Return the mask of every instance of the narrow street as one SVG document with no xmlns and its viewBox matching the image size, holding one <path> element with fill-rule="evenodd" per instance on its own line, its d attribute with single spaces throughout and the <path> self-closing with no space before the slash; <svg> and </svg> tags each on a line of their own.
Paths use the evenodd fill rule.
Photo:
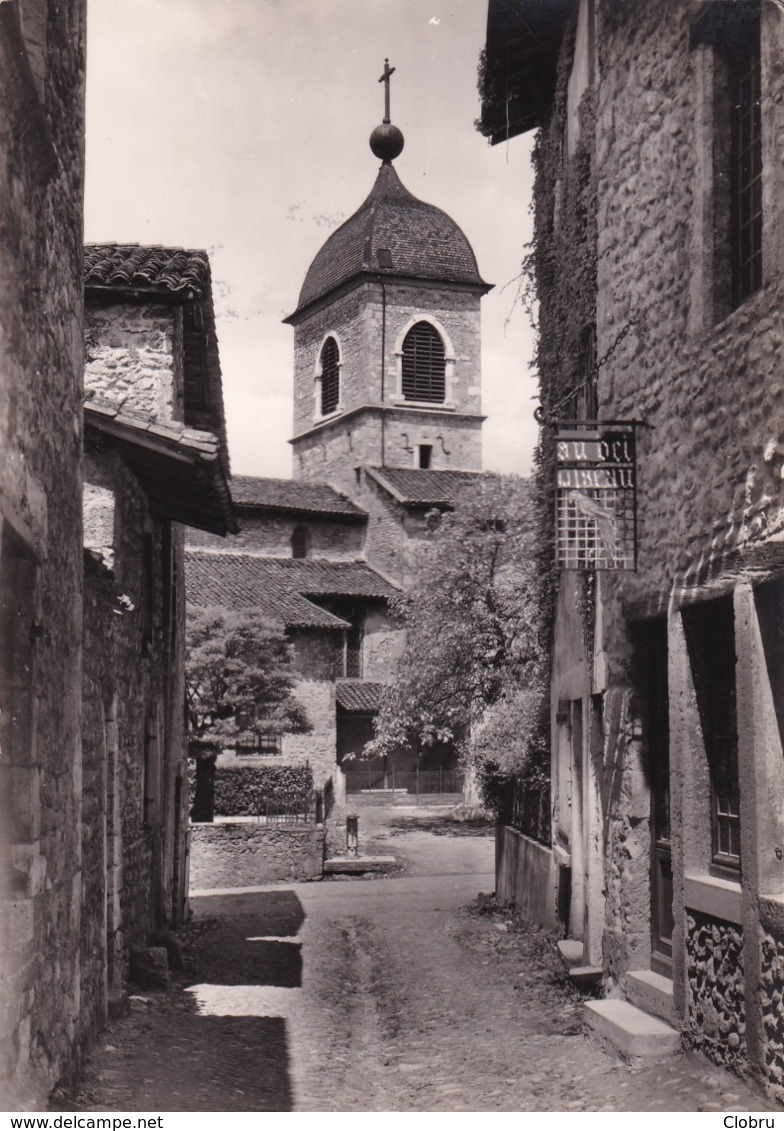
<svg viewBox="0 0 784 1131">
<path fill-rule="evenodd" d="M 363 811 L 364 847 L 395 854 L 402 863 L 401 874 L 382 878 L 349 879 L 231 894 L 203 894 L 193 898 L 194 919 L 184 934 L 186 971 L 169 991 L 135 995 L 129 1016 L 112 1023 L 98 1043 L 74 1107 L 94 1111 L 268 1111 L 775 1110 L 750 1086 L 690 1054 L 644 1067 L 631 1067 L 587 1042 L 582 1034 L 581 1001 L 564 982 L 550 936 L 521 924 L 476 896 L 493 890 L 493 841 L 490 828 L 448 823 L 434 811 Z"/>
</svg>

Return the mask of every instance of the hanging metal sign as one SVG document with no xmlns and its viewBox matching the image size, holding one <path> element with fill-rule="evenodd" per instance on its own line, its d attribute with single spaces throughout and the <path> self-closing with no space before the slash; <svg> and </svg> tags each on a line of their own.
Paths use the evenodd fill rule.
<svg viewBox="0 0 784 1131">
<path fill-rule="evenodd" d="M 557 564 L 560 569 L 589 571 L 606 570 L 635 570 L 637 555 L 636 516 L 636 424 L 632 422 L 591 422 L 560 424 L 556 430 L 556 528 Z"/>
</svg>

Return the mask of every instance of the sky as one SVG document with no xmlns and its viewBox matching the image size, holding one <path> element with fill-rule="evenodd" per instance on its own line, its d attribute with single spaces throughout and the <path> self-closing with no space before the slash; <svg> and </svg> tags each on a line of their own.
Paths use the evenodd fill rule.
<svg viewBox="0 0 784 1131">
<path fill-rule="evenodd" d="M 463 229 L 474 249 L 482 277 L 496 286 L 482 301 L 484 465 L 487 470 L 528 474 L 537 432 L 533 419 L 536 385 L 529 364 L 534 336 L 517 297 L 524 244 L 530 239 L 530 135 L 493 147 L 473 128 L 479 112 L 475 73 L 485 33 L 486 0 L 90 0 L 88 11 L 86 240 L 205 248 L 210 255 L 233 473 L 287 478 L 291 473 L 293 330 L 280 321 L 294 310 L 307 267 L 331 232 L 358 208 L 374 184 L 379 164 L 368 148 L 368 136 L 383 117 L 383 84 L 378 83 L 386 57 L 396 69 L 391 82 L 391 119 L 405 134 L 405 148 L 394 167 L 412 194 L 445 210 Z"/>
</svg>

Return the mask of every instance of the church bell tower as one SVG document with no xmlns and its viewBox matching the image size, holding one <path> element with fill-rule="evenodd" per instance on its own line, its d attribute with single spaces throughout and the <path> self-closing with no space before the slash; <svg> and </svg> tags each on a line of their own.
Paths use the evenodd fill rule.
<svg viewBox="0 0 784 1131">
<path fill-rule="evenodd" d="M 390 120 L 390 79 L 394 69 L 384 62 L 385 112 L 383 122 L 371 132 L 370 149 L 382 161 L 373 189 L 358 210 L 328 238 L 308 269 L 296 309 L 286 320 L 295 330 L 294 433 L 292 442 L 295 479 L 326 482 L 351 494 L 360 466 L 481 471 L 480 299 L 491 288 L 480 276 L 472 248 L 458 225 L 443 211 L 414 197 L 402 184 L 392 163 L 404 149 L 403 134 Z"/>
</svg>

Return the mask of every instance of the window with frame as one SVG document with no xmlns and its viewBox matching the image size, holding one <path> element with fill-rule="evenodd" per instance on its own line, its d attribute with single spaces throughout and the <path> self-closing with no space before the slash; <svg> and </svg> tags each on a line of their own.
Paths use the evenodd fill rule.
<svg viewBox="0 0 784 1131">
<path fill-rule="evenodd" d="M 320 402 L 321 414 L 325 416 L 335 412 L 339 406 L 340 384 L 340 375 L 339 352 L 337 343 L 333 337 L 329 337 L 323 345 L 320 357 L 321 376 L 320 381 Z"/>
<path fill-rule="evenodd" d="M 736 307 L 762 286 L 762 170 L 760 37 L 759 6 L 755 5 L 755 11 L 728 53 L 731 94 L 731 243 L 732 305 Z"/>
<path fill-rule="evenodd" d="M 735 654 L 733 600 L 731 596 L 693 605 L 683 610 L 682 616 L 708 764 L 710 783 L 712 864 L 737 873 L 741 869 L 738 746 L 736 712 Z"/>
<path fill-rule="evenodd" d="M 704 45 L 711 49 L 709 73 L 712 90 L 709 120 L 713 122 L 707 140 L 713 169 L 713 196 L 708 240 L 712 240 L 711 299 L 713 320 L 718 322 L 762 286 L 763 242 L 760 0 L 737 0 L 733 3 L 715 0 L 703 6 L 691 32 L 692 47 Z"/>
<path fill-rule="evenodd" d="M 249 757 L 254 756 L 278 756 L 282 754 L 282 735 L 278 732 L 256 728 L 239 735 L 234 743 L 237 756 Z"/>
<path fill-rule="evenodd" d="M 423 402 L 444 403 L 446 391 L 446 361 L 444 344 L 438 332 L 430 323 L 422 321 L 414 325 L 404 339 L 402 350 L 402 392 L 405 400 Z"/>
</svg>

